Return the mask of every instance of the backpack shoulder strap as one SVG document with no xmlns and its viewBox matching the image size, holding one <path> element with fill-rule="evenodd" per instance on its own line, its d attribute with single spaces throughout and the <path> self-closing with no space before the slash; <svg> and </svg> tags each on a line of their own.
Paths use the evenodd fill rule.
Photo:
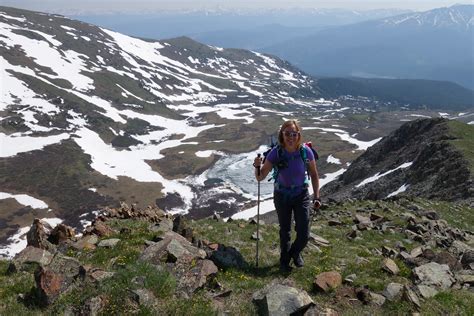
<svg viewBox="0 0 474 316">
<path fill-rule="evenodd" d="M 308 185 L 310 177 L 309 166 L 310 161 L 309 160 L 307 157 L 307 149 L 309 149 L 307 145 L 303 143 L 300 147 L 300 155 L 303 161 L 305 168 L 306 174 L 304 182 L 304 185 Z"/>
</svg>

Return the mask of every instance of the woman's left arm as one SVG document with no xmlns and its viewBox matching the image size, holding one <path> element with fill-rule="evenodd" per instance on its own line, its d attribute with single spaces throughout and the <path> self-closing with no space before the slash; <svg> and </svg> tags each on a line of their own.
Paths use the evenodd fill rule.
<svg viewBox="0 0 474 316">
<path fill-rule="evenodd" d="M 319 187 L 319 177 L 315 160 L 311 160 L 309 163 L 309 171 L 311 179 L 313 190 L 314 195 L 314 199 L 318 199 L 320 198 Z"/>
</svg>

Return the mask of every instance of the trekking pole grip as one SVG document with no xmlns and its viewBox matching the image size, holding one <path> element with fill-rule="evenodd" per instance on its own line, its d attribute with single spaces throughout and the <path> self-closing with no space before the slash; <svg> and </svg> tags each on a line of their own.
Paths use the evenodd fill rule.
<svg viewBox="0 0 474 316">
<path fill-rule="evenodd" d="M 260 176 L 261 167 L 260 165 L 258 169 L 257 167 L 257 175 Z M 257 157 L 260 158 L 261 156 L 260 152 L 259 154 L 258 152 Z"/>
</svg>

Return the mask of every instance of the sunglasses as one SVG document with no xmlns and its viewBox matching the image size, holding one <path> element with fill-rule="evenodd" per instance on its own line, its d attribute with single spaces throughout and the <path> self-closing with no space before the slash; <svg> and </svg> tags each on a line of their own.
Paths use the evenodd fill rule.
<svg viewBox="0 0 474 316">
<path fill-rule="evenodd" d="M 300 133 L 296 131 L 285 131 L 284 134 L 284 136 L 289 137 L 295 137 L 299 136 Z"/>
</svg>

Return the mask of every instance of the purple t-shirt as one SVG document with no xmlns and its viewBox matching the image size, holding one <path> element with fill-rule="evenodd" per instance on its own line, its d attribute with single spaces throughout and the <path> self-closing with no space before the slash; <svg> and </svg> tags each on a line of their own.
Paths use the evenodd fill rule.
<svg viewBox="0 0 474 316">
<path fill-rule="evenodd" d="M 282 157 L 278 157 L 278 150 L 276 145 L 269 153 L 266 159 L 268 159 L 274 167 L 282 158 L 288 162 L 288 168 L 279 169 L 277 182 L 281 185 L 286 187 L 290 187 L 293 185 L 297 186 L 301 186 L 305 183 L 306 171 L 305 164 L 300 154 L 300 150 L 299 149 L 292 153 L 287 152 L 286 150 L 282 148 L 281 153 Z M 305 145 L 306 155 L 306 159 L 310 160 L 310 161 L 314 160 L 314 155 L 310 148 Z"/>
</svg>

